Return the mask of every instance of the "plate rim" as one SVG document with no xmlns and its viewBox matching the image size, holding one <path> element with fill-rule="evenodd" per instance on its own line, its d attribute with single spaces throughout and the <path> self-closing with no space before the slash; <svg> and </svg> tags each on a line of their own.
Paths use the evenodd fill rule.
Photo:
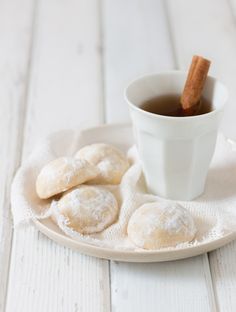
<svg viewBox="0 0 236 312">
<path fill-rule="evenodd" d="M 37 219 L 32 220 L 35 225 L 42 233 L 55 242 L 66 247 L 79 251 L 84 254 L 92 256 L 103 259 L 125 262 L 162 262 L 188 258 L 192 257 L 208 252 L 212 251 L 221 247 L 227 244 L 236 239 L 236 233 L 234 232 L 227 234 L 221 238 L 204 243 L 201 243 L 195 246 L 191 246 L 177 249 L 167 250 L 140 250 L 135 251 L 125 250 L 118 250 L 94 245 L 89 243 L 81 242 L 70 237 L 54 231 L 50 228 L 45 225 Z M 83 248 L 82 252 L 80 248 Z M 84 251 L 85 248 L 88 251 Z M 104 253 L 104 256 L 100 255 Z"/>
<path fill-rule="evenodd" d="M 220 238 L 196 245 L 177 249 L 168 250 L 164 249 L 158 250 L 136 250 L 136 251 L 116 249 L 94 245 L 86 242 L 81 242 L 63 234 L 55 231 L 44 224 L 42 220 L 33 218 L 32 220 L 37 229 L 50 239 L 59 244 L 88 255 L 103 259 L 127 262 L 160 262 L 169 261 L 188 258 L 202 254 L 206 252 L 212 251 L 223 246 L 236 239 L 236 231 L 227 234 Z M 91 131 L 112 128 L 128 127 L 132 129 L 132 124 L 127 122 L 125 123 L 114 123 L 102 124 L 97 126 L 82 128 L 81 132 Z M 61 132 L 61 130 L 50 133 L 53 134 Z M 75 130 L 74 128 L 69 130 Z"/>
</svg>

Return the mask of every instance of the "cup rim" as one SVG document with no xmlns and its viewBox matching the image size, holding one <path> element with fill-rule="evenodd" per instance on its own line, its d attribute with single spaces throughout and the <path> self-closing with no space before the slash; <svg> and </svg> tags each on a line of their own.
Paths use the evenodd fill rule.
<svg viewBox="0 0 236 312">
<path fill-rule="evenodd" d="M 202 119 L 207 118 L 216 114 L 224 110 L 225 104 L 227 102 L 229 95 L 227 87 L 219 80 L 215 77 L 210 75 L 207 76 L 207 79 L 210 79 L 221 84 L 224 88 L 226 95 L 225 94 L 226 99 L 224 103 L 223 103 L 221 107 L 214 109 L 214 110 L 204 114 L 192 116 L 180 116 L 182 117 L 176 116 L 168 116 L 156 114 L 146 111 L 137 106 L 130 101 L 127 94 L 128 90 L 134 83 L 143 79 L 149 77 L 164 75 L 176 75 L 183 74 L 187 75 L 187 71 L 177 70 L 168 70 L 170 71 L 165 71 L 142 75 L 130 81 L 124 91 L 124 97 L 130 108 L 134 109 L 138 112 L 150 117 L 158 119 L 177 121 L 183 122 L 183 120 L 188 121 L 186 120 L 197 119 Z"/>
</svg>

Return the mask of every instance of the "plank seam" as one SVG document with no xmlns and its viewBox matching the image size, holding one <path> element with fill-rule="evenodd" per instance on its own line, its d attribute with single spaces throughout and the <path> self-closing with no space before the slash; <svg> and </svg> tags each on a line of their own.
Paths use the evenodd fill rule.
<svg viewBox="0 0 236 312">
<path fill-rule="evenodd" d="M 99 29 L 100 47 L 99 46 L 100 56 L 100 64 L 101 90 L 101 103 L 100 103 L 102 114 L 101 112 L 102 122 L 105 123 L 107 122 L 106 110 L 105 97 L 105 91 L 106 87 L 104 75 L 105 73 L 105 68 L 104 49 L 104 36 L 103 13 L 103 0 L 98 0 L 98 13 Z"/>
<path fill-rule="evenodd" d="M 234 7 L 232 3 L 232 0 L 227 0 L 227 1 L 229 8 L 230 13 L 231 13 L 234 25 L 235 27 L 236 25 L 236 17 L 234 13 Z"/>
<path fill-rule="evenodd" d="M 164 0 L 162 0 L 162 4 L 164 13 L 165 15 L 167 27 L 168 32 L 169 36 L 170 45 L 172 53 L 172 56 L 174 64 L 174 69 L 179 69 L 179 62 L 178 62 L 176 50 L 174 40 L 173 32 L 172 28 L 169 14 L 168 1 Z"/>
<path fill-rule="evenodd" d="M 108 276 L 109 282 L 108 280 L 109 288 L 109 311 L 112 312 L 112 298 L 111 283 L 111 277 L 112 279 L 111 274 L 111 262 L 112 261 L 108 260 Z"/>
<path fill-rule="evenodd" d="M 19 151 L 18 155 L 16 159 L 16 168 L 19 166 L 22 160 L 23 145 L 24 141 L 25 123 L 27 112 L 27 106 L 28 108 L 27 102 L 28 94 L 29 86 L 28 88 L 30 78 L 31 64 L 32 57 L 33 41 L 34 36 L 35 20 L 37 5 L 38 0 L 34 0 L 34 2 L 32 12 L 32 16 L 31 31 L 30 40 L 29 51 L 28 56 L 29 54 L 29 59 L 27 63 L 26 70 L 25 90 L 22 103 L 23 108 L 22 111 L 22 117 L 20 118 L 19 125 L 18 139 L 17 150 Z M 8 290 L 10 274 L 10 270 L 12 261 L 12 249 L 14 237 L 14 228 L 12 228 L 11 235 L 11 241 L 8 265 L 7 272 L 6 289 L 5 298 L 3 303 L 4 311 L 6 311 L 7 304 L 8 298 Z M 14 171 L 13 176 L 15 173 Z"/>
<path fill-rule="evenodd" d="M 2 304 L 0 307 L 1 310 L 1 307 L 5 310 L 6 306 L 6 301 L 8 289 L 9 274 L 10 270 L 10 266 L 12 247 L 13 229 L 12 227 L 9 232 L 10 238 L 10 245 L 9 249 L 8 260 L 6 270 L 7 272 L 5 285 L 5 289 L 2 290 L 5 291 L 5 294 L 3 293 L 3 300 Z M 3 203 L 4 203 L 8 201 L 7 198 L 9 193 L 10 193 L 8 189 L 8 183 L 6 183 L 4 190 L 4 194 Z M 10 216 L 8 216 L 6 222 L 10 223 L 10 227 L 12 224 Z M 8 202 L 7 206 L 10 211 L 10 203 Z M 17 161 L 17 158 L 15 163 L 17 167 L 19 159 Z"/>
<path fill-rule="evenodd" d="M 26 129 L 29 110 L 29 93 L 31 82 L 32 71 L 33 65 L 33 61 L 35 53 L 35 44 L 36 40 L 35 39 L 37 36 L 37 24 L 39 8 L 39 1 L 41 0 L 35 0 L 34 5 L 33 15 L 32 28 L 31 44 L 30 49 L 28 65 L 28 70 L 26 92 L 25 101 L 26 111 L 24 120 L 23 139 L 21 153 L 21 162 L 23 159 L 23 155 L 24 151 L 23 146 L 25 145 L 24 143 L 26 139 Z"/>
<path fill-rule="evenodd" d="M 103 124 L 107 122 L 106 106 L 105 99 L 105 91 L 106 87 L 105 78 L 105 68 L 104 47 L 104 26 L 103 22 L 104 18 L 103 10 L 104 4 L 103 0 L 98 0 L 98 12 L 99 28 L 100 48 L 100 61 L 101 67 L 100 65 L 101 89 L 101 102 L 102 118 Z M 109 301 L 108 306 L 109 312 L 113 311 L 112 310 L 111 285 L 111 265 L 110 260 L 105 260 L 107 261 L 108 269 L 108 282 L 109 290 L 108 299 Z"/>
<path fill-rule="evenodd" d="M 208 290 L 209 298 L 211 299 L 210 304 L 211 311 L 216 312 L 220 311 L 219 310 L 218 299 L 217 301 L 216 293 L 215 284 L 214 286 L 213 280 L 211 268 L 210 264 L 209 253 L 205 253 L 207 254 L 204 254 L 204 258 L 203 260 L 204 262 L 205 272 L 208 273 L 208 276 L 206 276 L 206 280 L 208 281 Z"/>
</svg>

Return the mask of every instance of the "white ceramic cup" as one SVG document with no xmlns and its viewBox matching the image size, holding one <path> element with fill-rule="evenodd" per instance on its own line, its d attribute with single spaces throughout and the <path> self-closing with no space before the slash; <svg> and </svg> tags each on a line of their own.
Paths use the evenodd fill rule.
<svg viewBox="0 0 236 312">
<path fill-rule="evenodd" d="M 145 101 L 159 95 L 172 94 L 181 94 L 186 78 L 186 73 L 178 71 L 171 71 L 150 75 L 144 76 L 130 83 L 125 92 L 125 96 L 129 106 L 137 146 L 148 188 L 151 193 L 170 199 L 181 200 L 191 200 L 203 193 L 208 169 L 214 152 L 219 124 L 222 117 L 223 109 L 228 97 L 228 93 L 226 87 L 213 77 L 208 77 L 203 92 L 203 96 L 212 103 L 213 110 L 211 112 L 201 115 L 186 117 L 171 117 L 155 114 L 142 110 L 140 107 Z"/>
</svg>

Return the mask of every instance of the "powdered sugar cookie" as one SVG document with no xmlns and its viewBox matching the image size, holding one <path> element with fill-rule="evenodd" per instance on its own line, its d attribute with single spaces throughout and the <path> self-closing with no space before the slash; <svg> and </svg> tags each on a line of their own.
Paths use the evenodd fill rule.
<svg viewBox="0 0 236 312">
<path fill-rule="evenodd" d="M 58 194 L 71 188 L 75 186 L 83 183 L 91 179 L 95 178 L 98 174 L 98 169 L 94 166 L 85 160 L 81 159 L 76 159 L 69 157 L 62 157 L 52 161 L 42 168 L 37 178 L 36 183 L 36 191 L 39 197 L 43 199 L 49 198 L 54 195 Z"/>
<path fill-rule="evenodd" d="M 178 204 L 168 204 L 164 205 L 157 202 L 145 204 L 137 209 L 131 217 L 129 221 L 127 230 L 129 238 L 131 239 L 136 246 L 146 249 L 156 249 L 166 247 L 173 247 L 180 243 L 192 241 L 196 233 L 196 229 L 193 218 L 187 210 Z"/>
<path fill-rule="evenodd" d="M 76 231 L 82 234 L 89 234 L 99 232 L 103 230 L 113 223 L 114 223 L 117 217 L 118 213 L 118 205 L 116 199 L 112 193 L 105 189 L 100 187 L 84 185 L 83 186 L 79 186 L 65 193 L 59 201 L 57 205 L 58 213 L 64 216 L 66 222 L 66 226 L 71 228 Z"/>
<path fill-rule="evenodd" d="M 129 165 L 128 161 L 122 152 L 116 148 L 110 145 L 101 143 L 96 144 L 92 144 L 84 147 L 78 151 L 75 157 L 81 159 L 85 159 L 91 163 L 91 164 L 96 165 L 99 170 L 99 174 L 96 178 L 91 181 L 91 183 L 96 184 L 120 184 L 122 177 L 126 171 L 128 169 Z"/>
</svg>

